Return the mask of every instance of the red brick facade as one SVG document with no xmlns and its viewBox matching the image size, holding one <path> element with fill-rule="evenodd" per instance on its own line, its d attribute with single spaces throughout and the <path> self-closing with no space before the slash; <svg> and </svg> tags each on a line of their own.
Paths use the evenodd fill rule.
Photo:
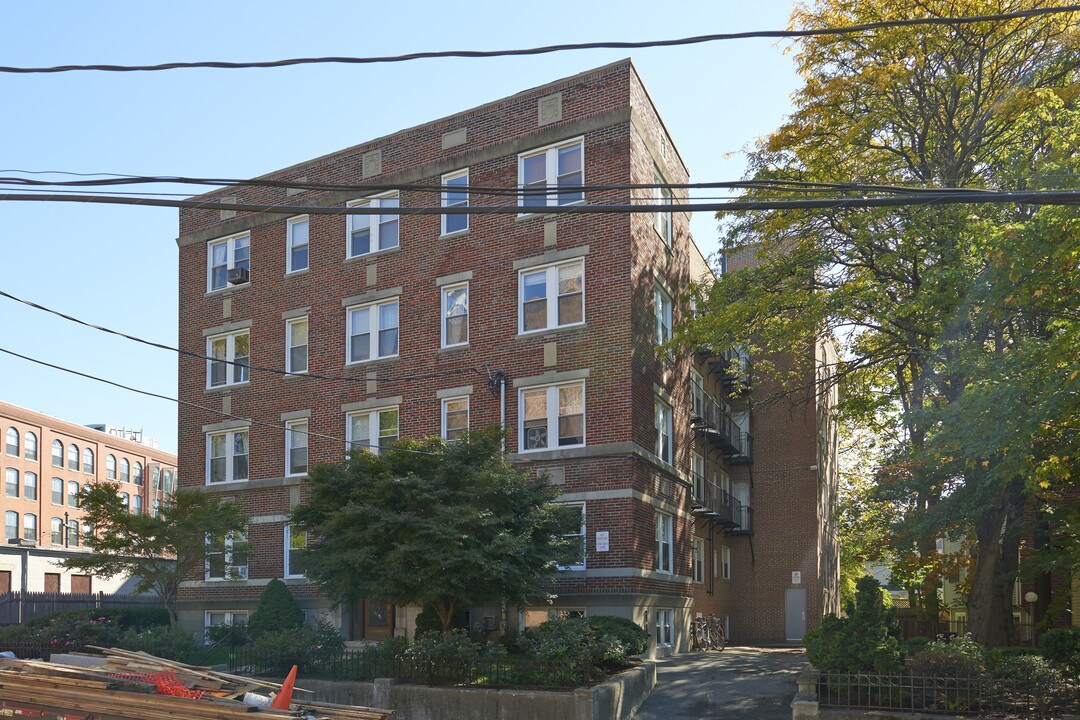
<svg viewBox="0 0 1080 720">
<path fill-rule="evenodd" d="M 752 598 L 718 586 L 711 596 L 692 582 L 691 541 L 704 527 L 693 511 L 690 468 L 695 434 L 691 426 L 690 357 L 657 357 L 655 289 L 662 286 L 675 301 L 674 322 L 686 311 L 681 302 L 699 254 L 689 234 L 687 214 L 674 213 L 670 248 L 656 228 L 656 214 L 472 214 L 467 232 L 440 237 L 440 215 L 400 215 L 399 247 L 346 259 L 348 218 L 336 215 L 309 215 L 308 270 L 286 274 L 287 215 L 186 209 L 180 214 L 180 344 L 185 350 L 207 353 L 207 335 L 238 331 L 249 333 L 252 366 L 284 367 L 287 317 L 307 316 L 309 372 L 346 379 L 328 380 L 251 371 L 249 381 L 209 390 L 205 360 L 180 357 L 180 398 L 214 409 L 180 406 L 180 474 L 187 486 L 227 493 L 250 514 L 248 580 L 212 581 L 193 577 L 180 598 L 186 624 L 199 625 L 203 611 L 249 609 L 268 579 L 282 576 L 285 517 L 300 498 L 303 479 L 285 473 L 285 420 L 304 416 L 310 425 L 309 462 L 334 462 L 343 458 L 347 410 L 396 405 L 400 436 L 417 437 L 441 432 L 441 400 L 449 390 L 469 398 L 469 428 L 500 423 L 500 397 L 488 389 L 488 371 L 504 370 L 508 452 L 560 483 L 567 501 L 585 503 L 586 568 L 561 572 L 555 581 L 556 607 L 621 614 L 654 626 L 658 610 L 675 610 L 675 647 L 685 647 L 689 617 L 703 607 L 733 615 L 772 613 L 759 602 L 776 603 L 767 593 Z M 470 187 L 517 188 L 521 154 L 581 137 L 585 185 L 652 183 L 657 169 L 668 183 L 687 183 L 687 171 L 632 65 L 627 60 L 279 171 L 266 179 L 325 184 L 439 185 L 444 174 L 468 168 Z M 548 383 L 584 383 L 585 443 L 581 446 L 519 453 L 520 391 Z M 519 273 L 558 261 L 584 264 L 584 323 L 531 333 L 519 332 Z M 394 357 L 347 364 L 347 305 L 397 298 L 399 353 Z M 250 282 L 209 290 L 208 243 L 242 232 L 250 232 Z M 207 432 L 249 432 L 249 480 L 208 483 Z M 247 187 L 210 193 L 205 199 L 235 198 L 238 203 L 339 206 L 374 193 Z M 775 541 L 817 550 L 817 502 L 789 509 L 790 494 L 781 487 L 778 507 L 786 508 L 776 538 L 755 533 L 758 554 Z M 441 348 L 441 285 L 468 282 L 469 344 Z M 673 416 L 673 464 L 657 458 L 654 416 L 657 401 L 670 404 Z M 785 422 L 776 432 L 800 434 L 798 442 L 764 440 L 769 451 L 816 452 L 816 425 Z M 673 517 L 673 566 L 660 572 L 656 538 L 657 512 Z M 772 617 L 731 627 L 742 640 L 783 639 Z M 765 570 L 749 561 L 749 538 L 729 538 L 739 582 Z M 646 200 L 653 190 L 588 190 L 588 204 L 625 203 L 628 194 Z M 409 189 L 400 193 L 400 206 L 435 206 L 439 195 Z M 313 609 L 321 606 L 317 593 L 297 578 L 293 590 Z M 821 579 L 813 562 L 799 563 L 813 598 Z M 781 553 L 763 584 L 788 571 L 789 557 Z M 609 550 L 597 552 L 595 533 L 608 532 Z M 471 205 L 493 204 L 499 200 L 472 194 Z M 821 602 L 811 600 L 810 612 L 820 614 Z M 798 483 L 816 490 L 816 477 Z M 403 614 L 398 629 L 410 630 Z"/>
</svg>

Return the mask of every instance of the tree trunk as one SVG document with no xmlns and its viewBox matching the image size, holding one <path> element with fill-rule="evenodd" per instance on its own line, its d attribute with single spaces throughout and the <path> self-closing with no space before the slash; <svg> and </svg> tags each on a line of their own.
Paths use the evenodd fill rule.
<svg viewBox="0 0 1080 720">
<path fill-rule="evenodd" d="M 938 587 L 941 577 L 938 571 L 937 546 L 936 538 L 927 538 L 920 541 L 919 548 L 920 555 L 925 563 L 929 559 L 932 566 L 923 580 L 921 586 L 922 605 L 919 609 L 918 616 L 927 629 L 927 637 L 934 638 L 941 632 L 939 624 L 940 614 L 940 605 L 938 597 Z"/>
<path fill-rule="evenodd" d="M 456 606 L 456 602 L 453 600 L 443 602 L 439 601 L 433 603 L 434 608 L 442 626 L 442 632 L 446 634 L 451 632 Z"/>
<path fill-rule="evenodd" d="M 1013 589 L 1018 570 L 1019 524 L 1023 501 L 1023 478 L 1012 479 L 1002 490 L 999 502 L 976 522 L 977 550 L 968 600 L 968 629 L 973 639 L 987 647 L 997 647 L 1012 644 L 1014 635 L 1013 610 Z M 970 478 L 968 482 L 979 482 Z"/>
</svg>

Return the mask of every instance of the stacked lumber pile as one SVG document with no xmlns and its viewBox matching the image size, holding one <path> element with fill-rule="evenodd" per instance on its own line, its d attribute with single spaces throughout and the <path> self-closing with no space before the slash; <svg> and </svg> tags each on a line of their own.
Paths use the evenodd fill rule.
<svg viewBox="0 0 1080 720">
<path fill-rule="evenodd" d="M 136 720 L 292 720 L 305 717 L 323 720 L 389 720 L 391 711 L 295 700 L 287 711 L 245 704 L 242 699 L 250 693 L 267 694 L 281 691 L 280 684 L 215 671 L 211 669 L 166 660 L 144 653 L 113 649 L 93 648 L 101 651 L 102 655 L 79 655 L 77 665 L 29 660 L 0 660 L 0 716 L 9 708 L 28 707 L 75 715 L 97 715 Z"/>
</svg>

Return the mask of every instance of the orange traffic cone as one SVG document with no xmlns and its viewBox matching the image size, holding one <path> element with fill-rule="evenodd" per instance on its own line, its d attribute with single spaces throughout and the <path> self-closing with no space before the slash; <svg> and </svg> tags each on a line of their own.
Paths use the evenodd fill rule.
<svg viewBox="0 0 1080 720">
<path fill-rule="evenodd" d="M 290 706 L 298 667 L 294 664 L 283 684 L 281 689 L 270 704 L 270 708 L 284 710 L 288 710 Z"/>
</svg>

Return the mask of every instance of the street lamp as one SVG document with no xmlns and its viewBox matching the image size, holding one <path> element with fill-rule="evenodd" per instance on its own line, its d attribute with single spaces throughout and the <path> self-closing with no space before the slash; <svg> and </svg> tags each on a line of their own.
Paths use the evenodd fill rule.
<svg viewBox="0 0 1080 720">
<path fill-rule="evenodd" d="M 1031 643 L 1033 647 L 1035 644 L 1035 625 L 1034 604 L 1037 602 L 1039 598 L 1038 594 L 1032 591 L 1027 591 L 1024 596 L 1024 600 L 1029 604 L 1029 615 L 1031 622 Z"/>
</svg>

